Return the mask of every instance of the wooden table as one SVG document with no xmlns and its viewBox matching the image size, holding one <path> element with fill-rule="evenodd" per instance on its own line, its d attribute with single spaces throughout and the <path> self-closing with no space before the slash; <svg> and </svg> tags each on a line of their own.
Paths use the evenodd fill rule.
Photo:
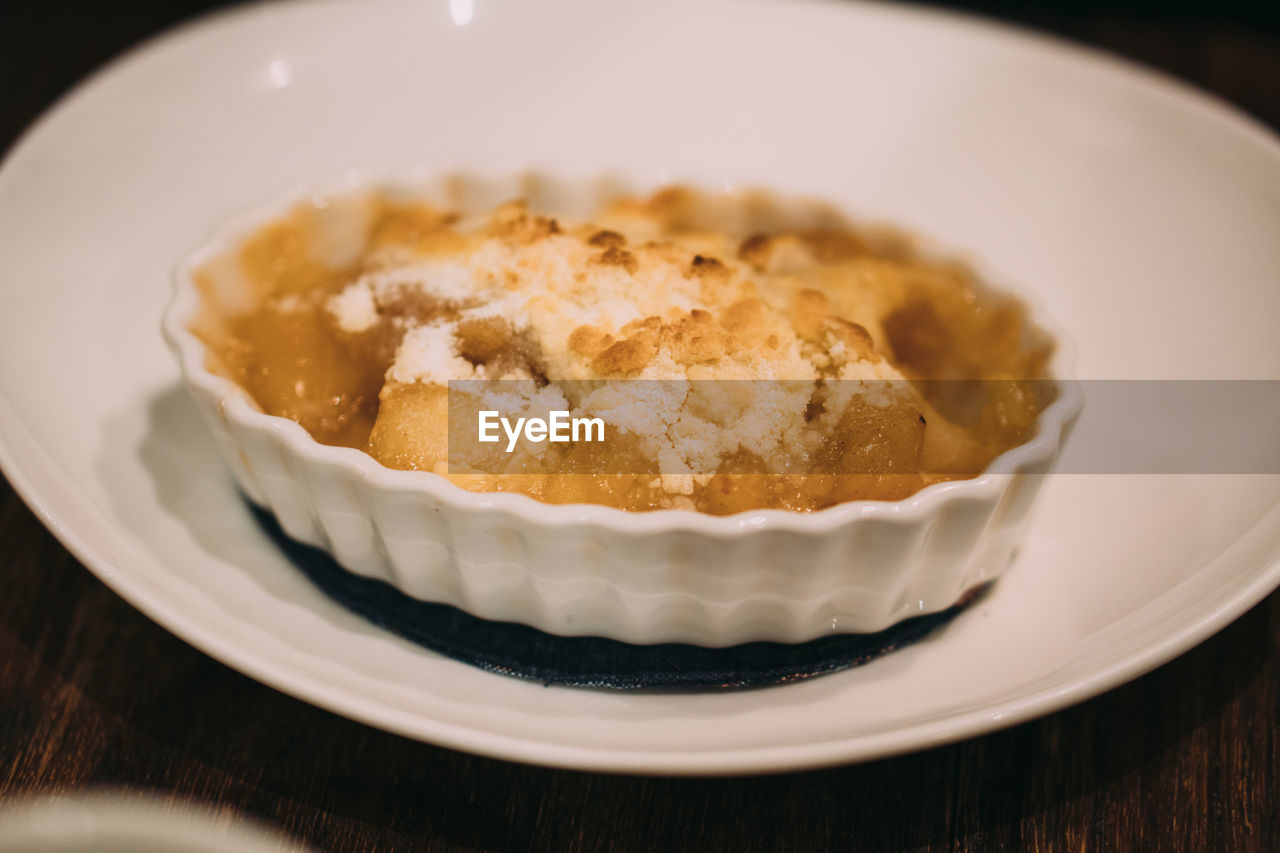
<svg viewBox="0 0 1280 853">
<path fill-rule="evenodd" d="M 535 768 L 462 754 L 383 733 L 296 701 L 212 661 L 139 614 L 79 565 L 4 484 L 0 485 L 0 797 L 107 786 L 176 796 L 254 816 L 321 849 L 550 850 L 649 849 L 815 849 L 856 845 L 872 849 L 1280 849 L 1280 594 L 1273 595 L 1211 640 L 1144 678 L 1077 707 L 990 736 L 895 759 L 812 773 L 713 780 L 630 778 Z M 1023 20 L 1164 68 L 1237 103 L 1273 126 L 1280 125 L 1280 31 L 1274 18 L 1254 20 L 1252 29 L 1183 11 L 1177 19 L 1110 13 L 1081 14 L 1025 5 L 1015 7 Z M 4 145 L 72 83 L 118 51 L 201 6 L 155 0 L 125 0 L 71 10 L 56 0 L 0 10 L 0 145 Z"/>
</svg>

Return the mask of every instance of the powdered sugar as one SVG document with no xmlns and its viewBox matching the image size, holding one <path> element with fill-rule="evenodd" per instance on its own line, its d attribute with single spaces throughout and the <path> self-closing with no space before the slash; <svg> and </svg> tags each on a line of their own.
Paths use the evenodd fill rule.
<svg viewBox="0 0 1280 853">
<path fill-rule="evenodd" d="M 451 380 L 476 378 L 475 366 L 459 355 L 455 323 L 432 323 L 410 329 L 404 336 L 388 374 L 388 380 L 404 384 L 422 381 L 444 384 Z"/>
</svg>

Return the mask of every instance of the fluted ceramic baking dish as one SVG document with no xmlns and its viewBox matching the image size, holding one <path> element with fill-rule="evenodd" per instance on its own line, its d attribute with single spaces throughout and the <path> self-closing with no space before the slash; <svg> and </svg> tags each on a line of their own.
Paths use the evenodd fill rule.
<svg viewBox="0 0 1280 853">
<path fill-rule="evenodd" d="M 228 221 L 177 266 L 174 294 L 163 319 L 163 331 L 224 460 L 247 498 L 273 513 L 288 536 L 330 552 L 349 571 L 388 582 L 413 597 L 455 605 L 479 617 L 524 623 L 555 634 L 604 636 L 635 643 L 686 642 L 716 647 L 761 640 L 800 642 L 831 633 L 879 631 L 905 618 L 946 608 L 1007 569 L 1028 522 L 1034 497 L 1081 408 L 1080 394 L 1068 379 L 1074 348 L 1065 334 L 1049 325 L 1038 305 L 1028 304 L 1031 319 L 1056 345 L 1050 373 L 1059 383 L 1058 397 L 1042 412 L 1031 440 L 1002 454 L 979 477 L 932 485 L 901 501 L 855 501 L 810 513 L 766 509 L 719 517 L 686 510 L 630 512 L 599 505 L 552 505 L 515 493 L 472 493 L 428 472 L 391 470 L 359 450 L 319 444 L 295 421 L 265 414 L 241 387 L 210 369 L 205 343 L 190 329 L 206 308 L 194 280 L 196 269 L 232 270 L 230 260 L 244 237 L 300 202 L 315 205 L 338 252 L 369 192 L 415 197 L 474 213 L 515 195 L 528 198 L 532 207 L 585 216 L 625 187 L 616 180 L 569 181 L 524 175 L 504 177 L 451 176 L 388 182 L 353 174 L 334 185 L 296 192 Z M 220 283 L 223 304 L 235 302 L 237 282 L 233 271 Z M 804 216 L 803 202 L 778 202 L 794 215 Z"/>
</svg>

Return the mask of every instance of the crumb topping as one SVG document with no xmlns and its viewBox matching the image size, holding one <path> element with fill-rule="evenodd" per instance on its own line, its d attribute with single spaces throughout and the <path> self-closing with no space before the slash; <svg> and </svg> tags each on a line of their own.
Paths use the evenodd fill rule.
<svg viewBox="0 0 1280 853">
<path fill-rule="evenodd" d="M 765 265 L 744 261 L 727 237 L 718 237 L 720 253 L 708 253 L 708 235 L 700 235 L 693 246 L 673 236 L 636 243 L 620 231 L 591 224 L 570 224 L 529 213 L 521 202 L 511 202 L 496 209 L 487 221 L 465 231 L 443 216 L 435 222 L 451 239 L 419 240 L 414 249 L 374 252 L 351 282 L 328 299 L 326 306 L 340 329 L 353 333 L 368 331 L 387 319 L 404 327 L 404 336 L 387 377 L 401 384 L 479 378 L 498 379 L 537 374 L 553 379 L 624 378 L 661 379 L 806 379 L 817 377 L 899 380 L 903 376 L 877 353 L 871 333 L 854 321 L 833 315 L 831 302 L 819 290 L 793 287 Z M 438 309 L 425 322 L 404 311 L 406 301 Z M 628 205 L 621 205 L 614 218 L 640 218 Z M 498 358 L 520 342 L 524 358 Z M 677 202 L 671 194 L 658 202 L 664 212 Z"/>
</svg>

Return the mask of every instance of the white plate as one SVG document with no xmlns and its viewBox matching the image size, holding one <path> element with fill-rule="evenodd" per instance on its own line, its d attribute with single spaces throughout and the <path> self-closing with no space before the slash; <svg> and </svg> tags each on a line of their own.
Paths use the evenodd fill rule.
<svg viewBox="0 0 1280 853">
<path fill-rule="evenodd" d="M 1171 81 L 1057 42 L 936 13 L 884 6 L 802 2 L 522 3 L 416 2 L 290 4 L 225 13 L 151 42 L 86 82 L 32 128 L 0 170 L 0 456 L 10 480 L 70 549 L 107 583 L 159 623 L 233 667 L 313 703 L 402 734 L 485 754 L 554 765 L 659 772 L 727 772 L 817 766 L 915 749 L 1004 726 L 1085 698 L 1155 666 L 1211 634 L 1274 588 L 1280 578 L 1280 477 L 1060 477 L 1051 482 L 1018 563 L 983 604 L 931 639 L 856 670 L 787 686 L 723 694 L 625 693 L 541 687 L 459 665 L 380 632 L 322 598 L 262 537 L 220 467 L 157 330 L 173 261 L 204 238 L 220 215 L 349 167 L 537 167 L 569 174 L 620 170 L 641 178 L 755 183 L 834 198 L 855 214 L 906 223 L 977 256 L 1038 296 L 1079 341 L 1081 377 L 1279 377 L 1280 145 L 1247 119 Z"/>
<path fill-rule="evenodd" d="M 0 853 L 168 853 L 307 853 L 301 846 L 254 821 L 224 811 L 218 812 L 197 804 L 107 789 L 91 789 L 88 793 L 7 799 L 0 809 Z"/>
</svg>

